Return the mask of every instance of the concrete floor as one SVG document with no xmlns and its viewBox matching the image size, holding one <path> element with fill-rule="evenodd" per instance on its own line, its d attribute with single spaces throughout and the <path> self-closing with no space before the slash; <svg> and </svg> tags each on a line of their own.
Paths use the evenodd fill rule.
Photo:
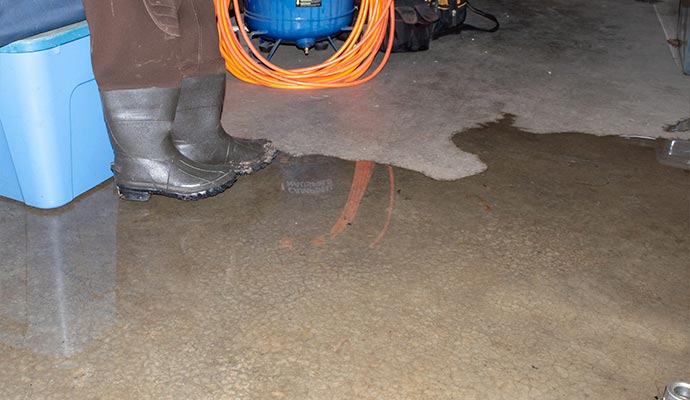
<svg viewBox="0 0 690 400">
<path fill-rule="evenodd" d="M 379 76 L 364 86 L 328 91 L 280 91 L 247 84 L 233 78 L 229 80 L 223 122 L 229 131 L 244 137 L 266 137 L 291 154 L 323 154 L 351 160 L 372 160 L 421 172 L 435 179 L 452 180 L 482 172 L 485 166 L 470 148 L 452 146 L 450 140 L 455 133 L 498 120 L 504 114 L 515 114 L 515 126 L 534 133 L 577 132 L 604 135 L 690 138 L 690 132 L 665 132 L 664 127 L 690 117 L 690 81 L 673 59 L 660 19 L 660 9 L 668 26 L 676 24 L 667 21 L 669 15 L 677 10 L 678 0 L 661 3 L 642 1 L 599 0 L 585 4 L 568 0 L 473 0 L 473 5 L 497 15 L 502 27 L 495 33 L 466 32 L 432 41 L 429 51 L 394 54 Z M 290 67 L 307 65 L 331 55 L 332 51 L 312 52 L 306 57 L 293 47 L 283 46 L 276 55 L 278 65 Z M 471 14 L 469 21 L 480 25 L 483 21 Z"/>
<path fill-rule="evenodd" d="M 266 170 L 240 180 L 230 191 L 209 200 L 188 203 L 155 196 L 148 204 L 117 201 L 110 181 L 58 211 L 38 211 L 5 199 L 0 204 L 0 399 L 559 399 L 655 399 L 670 380 L 690 379 L 690 173 L 656 163 L 655 142 L 578 134 L 534 135 L 512 128 L 510 115 L 502 120 L 458 135 L 454 143 L 479 155 L 490 166 L 486 173 L 458 181 L 438 182 L 411 171 L 320 157 L 282 158 Z"/>
</svg>

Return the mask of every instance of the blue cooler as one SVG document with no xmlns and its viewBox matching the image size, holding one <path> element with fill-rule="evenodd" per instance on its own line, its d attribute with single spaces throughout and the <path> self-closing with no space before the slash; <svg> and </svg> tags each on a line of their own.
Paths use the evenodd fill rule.
<svg viewBox="0 0 690 400">
<path fill-rule="evenodd" d="M 0 196 L 8 197 L 34 207 L 47 209 L 62 206 L 112 176 L 109 168 L 113 157 L 102 112 L 98 90 L 91 67 L 89 31 L 86 22 L 80 22 L 8 44 L 0 49 Z"/>
</svg>

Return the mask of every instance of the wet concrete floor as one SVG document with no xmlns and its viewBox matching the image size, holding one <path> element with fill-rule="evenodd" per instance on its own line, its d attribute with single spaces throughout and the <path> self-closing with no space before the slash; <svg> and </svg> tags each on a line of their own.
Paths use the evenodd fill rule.
<svg viewBox="0 0 690 400">
<path fill-rule="evenodd" d="M 417 173 L 367 162 L 350 162 L 317 156 L 280 158 L 264 171 L 242 179 L 228 192 L 201 202 L 183 202 L 157 196 L 147 203 L 119 202 L 110 181 L 57 211 L 39 211 L 5 199 L 0 202 L 0 399 L 515 399 L 656 398 L 670 380 L 690 379 L 690 173 L 656 163 L 654 141 L 573 134 L 533 135 L 512 129 L 509 118 L 455 136 L 456 144 L 479 155 L 490 167 L 484 174 L 452 182 L 436 182 Z"/>
</svg>

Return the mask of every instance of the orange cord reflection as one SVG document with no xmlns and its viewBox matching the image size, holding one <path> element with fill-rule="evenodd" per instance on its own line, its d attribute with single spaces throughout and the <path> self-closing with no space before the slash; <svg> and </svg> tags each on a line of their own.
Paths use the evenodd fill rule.
<svg viewBox="0 0 690 400">
<path fill-rule="evenodd" d="M 339 218 L 333 225 L 327 238 L 323 235 L 315 237 L 311 241 L 312 247 L 322 247 L 327 241 L 327 239 L 333 239 L 342 233 L 355 219 L 367 189 L 369 186 L 376 164 L 370 161 L 356 161 L 355 170 L 352 183 L 347 201 Z M 375 239 L 370 243 L 369 248 L 375 248 L 387 234 L 392 218 L 394 208 L 395 192 L 395 178 L 393 168 L 387 165 L 389 176 L 389 203 L 386 220 L 381 230 Z M 294 240 L 291 238 L 281 238 L 279 248 L 292 250 Z"/>
</svg>

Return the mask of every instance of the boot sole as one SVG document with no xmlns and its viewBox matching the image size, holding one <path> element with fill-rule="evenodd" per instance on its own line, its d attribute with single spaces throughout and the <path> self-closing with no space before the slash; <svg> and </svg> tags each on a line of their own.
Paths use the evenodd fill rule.
<svg viewBox="0 0 690 400">
<path fill-rule="evenodd" d="M 117 185 L 118 194 L 121 199 L 132 201 L 145 202 L 149 200 L 152 195 L 160 195 L 186 201 L 194 201 L 203 199 L 217 195 L 223 192 L 234 184 L 236 180 L 236 177 L 221 185 L 199 192 L 188 194 L 184 194 L 159 190 L 157 189 L 147 189 L 133 188 L 122 185 Z"/>
<path fill-rule="evenodd" d="M 237 169 L 232 171 L 239 175 L 248 175 L 256 172 L 263 169 L 272 164 L 276 157 L 279 155 L 280 151 L 276 150 L 272 156 L 270 160 L 265 161 L 243 169 Z"/>
</svg>

